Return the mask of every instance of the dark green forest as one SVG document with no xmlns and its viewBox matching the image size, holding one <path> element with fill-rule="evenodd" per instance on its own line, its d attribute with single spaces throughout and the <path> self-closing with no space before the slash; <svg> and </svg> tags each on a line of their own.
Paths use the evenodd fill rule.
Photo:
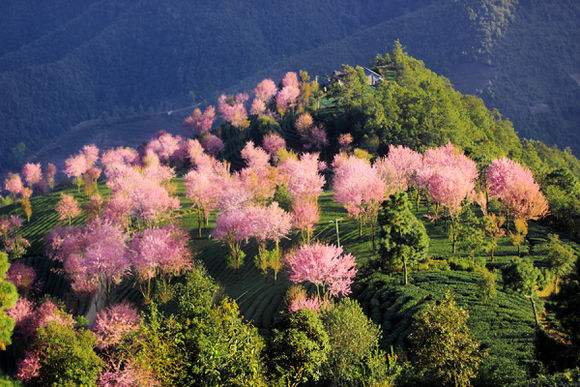
<svg viewBox="0 0 580 387">
<path fill-rule="evenodd" d="M 158 1 L 87 1 L 81 3 L 65 0 L 39 4 L 29 1 L 8 0 L 1 3 L 0 35 L 3 39 L 0 45 L 0 129 L 4 135 L 0 143 L 0 168 L 5 170 L 34 155 L 39 148 L 38 137 L 50 142 L 80 122 L 106 115 L 121 115 L 168 110 L 198 102 L 211 102 L 222 89 L 237 90 L 265 75 L 278 76 L 292 68 L 303 68 L 323 79 L 342 63 L 361 63 L 370 65 L 374 56 L 387 50 L 395 39 L 399 39 L 410 53 L 424 60 L 428 66 L 448 77 L 462 91 L 480 96 L 512 121 L 520 135 L 576 150 L 578 146 L 578 84 L 580 41 L 578 26 L 580 7 L 576 1 L 502 0 L 421 0 L 292 2 L 258 1 L 238 3 L 229 1 L 192 3 L 184 0 Z"/>
</svg>

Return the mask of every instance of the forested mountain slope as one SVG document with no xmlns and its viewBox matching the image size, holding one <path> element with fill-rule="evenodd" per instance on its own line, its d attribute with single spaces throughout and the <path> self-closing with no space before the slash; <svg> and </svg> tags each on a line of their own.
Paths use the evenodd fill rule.
<svg viewBox="0 0 580 387">
<path fill-rule="evenodd" d="M 97 118 L 104 112 L 123 115 L 129 112 L 166 110 L 214 98 L 220 90 L 240 88 L 240 78 L 253 80 L 264 74 L 275 76 L 290 68 L 305 68 L 316 74 L 326 74 L 344 63 L 369 63 L 376 54 L 386 51 L 398 37 L 410 53 L 423 59 L 431 67 L 449 77 L 462 91 L 481 94 L 488 102 L 504 111 L 522 135 L 578 149 L 578 85 L 575 80 L 580 72 L 578 19 L 580 8 L 575 1 L 501 0 L 420 0 L 291 2 L 255 0 L 242 2 L 218 1 L 192 3 L 184 0 L 96 1 L 75 2 L 60 0 L 38 5 L 28 0 L 3 2 L 0 9 L 3 15 L 0 25 L 0 132 L 4 134 L 0 146 L 0 170 L 12 167 L 38 150 L 40 137 L 44 142 L 57 137 L 82 121 Z"/>
</svg>

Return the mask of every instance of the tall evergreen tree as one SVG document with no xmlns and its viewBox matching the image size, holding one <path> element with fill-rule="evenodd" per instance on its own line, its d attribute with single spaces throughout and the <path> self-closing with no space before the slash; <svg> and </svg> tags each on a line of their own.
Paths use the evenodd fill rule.
<svg viewBox="0 0 580 387">
<path fill-rule="evenodd" d="M 382 204 L 379 214 L 378 220 L 380 236 L 379 245 L 379 255 L 378 264 L 382 269 L 389 270 L 402 266 L 404 273 L 404 283 L 408 285 L 408 278 L 409 266 L 411 266 L 421 259 L 425 258 L 428 252 L 429 240 L 425 227 L 422 222 L 418 220 L 411 209 L 411 205 L 405 192 L 394 195 L 387 201 Z"/>
</svg>

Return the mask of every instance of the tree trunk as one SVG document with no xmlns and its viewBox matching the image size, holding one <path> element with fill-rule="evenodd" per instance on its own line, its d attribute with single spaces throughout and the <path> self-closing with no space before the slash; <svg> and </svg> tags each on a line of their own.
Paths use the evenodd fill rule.
<svg viewBox="0 0 580 387">
<path fill-rule="evenodd" d="M 337 246 L 340 247 L 341 247 L 340 241 L 339 226 L 339 218 L 335 219 L 335 226 L 337 241 Z"/>
</svg>

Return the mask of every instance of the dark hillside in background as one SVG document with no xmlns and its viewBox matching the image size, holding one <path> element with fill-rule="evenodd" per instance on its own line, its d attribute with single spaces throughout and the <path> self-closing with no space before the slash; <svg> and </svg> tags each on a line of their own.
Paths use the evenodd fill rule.
<svg viewBox="0 0 580 387">
<path fill-rule="evenodd" d="M 74 129 L 80 122 L 103 117 L 121 117 L 168 110 L 214 99 L 222 90 L 233 90 L 250 85 L 261 76 L 277 76 L 286 70 L 305 68 L 315 74 L 326 74 L 344 63 L 370 63 L 376 54 L 387 51 L 397 37 L 411 54 L 422 59 L 435 70 L 449 77 L 462 91 L 480 95 L 512 120 L 520 134 L 562 146 L 571 146 L 577 153 L 580 143 L 580 86 L 580 5 L 577 1 L 501 0 L 383 0 L 297 1 L 289 2 L 260 0 L 191 2 L 183 0 L 83 1 L 56 0 L 39 4 L 30 0 L 8 0 L 0 5 L 0 131 L 0 170 L 12 169 L 54 141 L 62 144 L 69 132 L 78 137 L 80 132 Z"/>
</svg>

